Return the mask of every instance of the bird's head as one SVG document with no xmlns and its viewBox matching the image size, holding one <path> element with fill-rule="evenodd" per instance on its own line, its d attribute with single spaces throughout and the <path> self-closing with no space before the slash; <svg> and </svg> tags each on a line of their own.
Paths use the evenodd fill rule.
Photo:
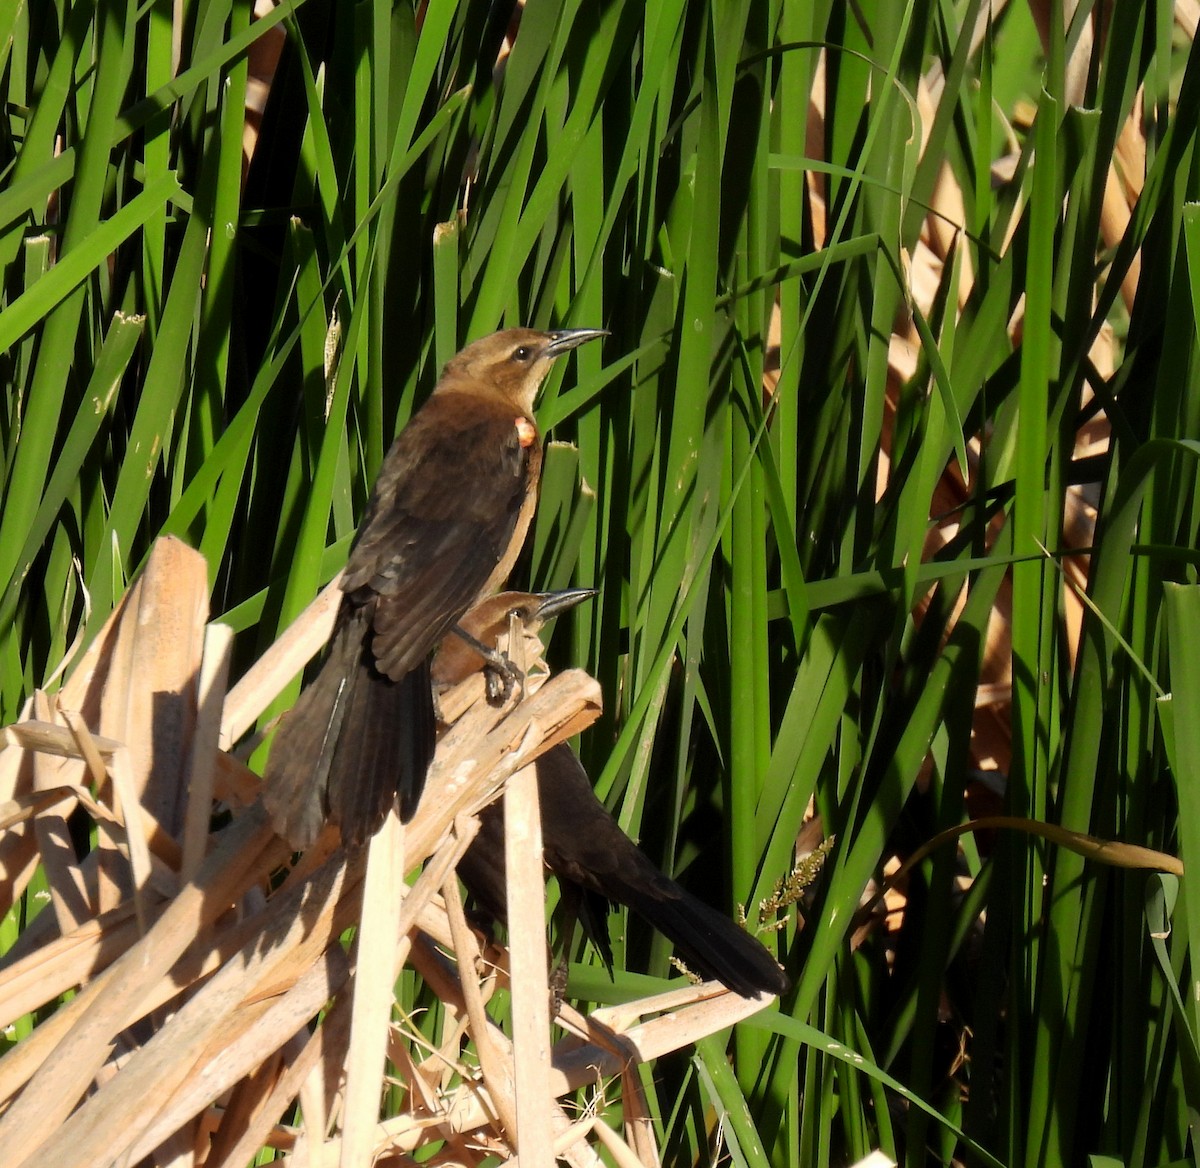
<svg viewBox="0 0 1200 1168">
<path fill-rule="evenodd" d="M 489 386 L 523 414 L 531 415 L 536 395 L 555 358 L 589 341 L 607 335 L 607 331 L 600 329 L 563 329 L 544 331 L 522 328 L 515 328 L 494 333 L 470 344 L 447 363 L 442 378 L 443 384 L 451 385 L 462 380 Z"/>
<path fill-rule="evenodd" d="M 516 617 L 527 632 L 537 635 L 549 621 L 597 595 L 597 590 L 589 588 L 575 588 L 550 592 L 531 592 L 509 591 L 498 593 L 479 602 L 466 612 L 458 625 L 472 636 L 486 644 L 493 644 L 498 636 L 508 631 L 510 617 Z"/>
<path fill-rule="evenodd" d="M 527 655 L 530 660 L 540 657 L 543 650 L 537 640 L 539 633 L 549 621 L 596 595 L 596 589 L 577 588 L 541 593 L 507 591 L 492 595 L 478 602 L 462 616 L 457 627 L 490 649 L 495 648 L 510 632 L 512 617 L 516 619 L 522 633 L 533 642 L 528 646 Z M 442 690 L 483 669 L 483 658 L 464 640 L 452 632 L 443 639 L 433 660 L 432 671 L 435 688 Z"/>
</svg>

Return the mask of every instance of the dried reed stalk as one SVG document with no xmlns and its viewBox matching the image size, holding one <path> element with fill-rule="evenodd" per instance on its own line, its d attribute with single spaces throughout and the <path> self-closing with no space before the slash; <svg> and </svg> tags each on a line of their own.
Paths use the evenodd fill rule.
<svg viewBox="0 0 1200 1168">
<path fill-rule="evenodd" d="M 205 564 L 197 554 L 169 538 L 157 544 L 143 572 L 56 697 L 39 696 L 31 717 L 5 729 L 0 754 L 0 904 L 8 907 L 24 894 L 39 863 L 50 883 L 51 901 L 0 963 L 0 1021 L 9 1026 L 57 1003 L 0 1062 L 0 1141 L 7 1164 L 83 1168 L 120 1163 L 239 1165 L 269 1144 L 297 1165 L 350 1165 L 442 1140 L 462 1164 L 499 1152 L 527 1164 L 597 1164 L 600 1145 L 620 1164 L 657 1164 L 635 1065 L 728 1026 L 762 1006 L 704 986 L 584 1017 L 566 1008 L 560 1021 L 580 1035 L 550 1046 L 539 826 L 531 764 L 541 752 L 586 727 L 599 713 L 598 686 L 578 670 L 550 677 L 537 661 L 541 646 L 513 631 L 511 651 L 534 662 L 524 696 L 497 710 L 485 701 L 477 674 L 443 697 L 442 708 L 461 712 L 442 736 L 419 811 L 408 825 L 391 819 L 368 847 L 348 856 L 331 830 L 294 863 L 256 799 L 257 777 L 228 752 L 324 642 L 337 598 L 328 590 L 227 695 L 228 632 L 207 622 Z M 514 1030 L 511 1041 L 487 1015 L 487 999 L 511 966 L 503 951 L 486 962 L 463 913 L 453 870 L 478 826 L 473 814 L 505 791 L 508 801 Z M 393 986 L 410 965 L 444 1002 L 445 1023 L 436 1047 L 396 1022 Z M 557 1099 L 596 1081 L 619 1075 L 628 1135 L 624 1141 L 595 1112 L 574 1123 Z M 97 843 L 82 859 L 75 851 L 67 820 L 82 813 L 92 818 Z M 405 1084 L 402 1104 L 380 1111 L 390 1080 Z M 477 1053 L 478 1067 L 463 1064 L 464 1041 Z M 300 1101 L 299 1126 L 279 1126 Z M 213 831 L 214 804 L 232 811 Z M 360 925 L 348 950 L 342 936 Z"/>
</svg>

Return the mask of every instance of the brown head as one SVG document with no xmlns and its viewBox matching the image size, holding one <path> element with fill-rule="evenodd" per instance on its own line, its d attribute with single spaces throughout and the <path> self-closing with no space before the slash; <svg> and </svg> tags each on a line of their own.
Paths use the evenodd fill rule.
<svg viewBox="0 0 1200 1168">
<path fill-rule="evenodd" d="M 471 343 L 447 363 L 435 392 L 483 386 L 499 394 L 522 414 L 532 415 L 535 397 L 555 358 L 589 341 L 607 335 L 606 329 L 565 329 L 542 331 L 524 328 L 515 328 L 497 332 Z"/>
<path fill-rule="evenodd" d="M 547 622 L 598 593 L 593 589 L 570 589 L 562 591 L 538 593 L 508 591 L 495 594 L 477 603 L 459 620 L 459 627 L 489 648 L 495 648 L 499 638 L 509 632 L 510 618 L 515 617 L 528 637 L 536 638 Z M 474 649 L 452 632 L 441 643 L 431 665 L 435 687 L 440 688 L 455 684 L 483 668 L 484 661 Z"/>
</svg>

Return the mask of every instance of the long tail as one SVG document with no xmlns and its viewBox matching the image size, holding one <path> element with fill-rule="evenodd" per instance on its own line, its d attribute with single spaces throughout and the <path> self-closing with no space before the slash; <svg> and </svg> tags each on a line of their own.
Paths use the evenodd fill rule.
<svg viewBox="0 0 1200 1168">
<path fill-rule="evenodd" d="M 612 900 L 623 904 L 639 914 L 671 941 L 689 969 L 707 979 L 717 979 L 739 995 L 750 997 L 761 991 L 777 995 L 785 993 L 791 985 L 787 976 L 764 946 L 735 922 L 691 894 L 657 870 L 632 843 L 621 870 L 606 872 L 595 888 Z"/>
<path fill-rule="evenodd" d="M 780 995 L 790 988 L 789 979 L 770 952 L 760 942 L 725 915 L 701 901 L 657 869 L 623 831 L 595 795 L 585 771 L 568 745 L 552 747 L 537 763 L 545 861 L 564 887 L 574 890 L 580 906 L 580 922 L 610 968 L 612 958 L 606 920 L 589 901 L 596 896 L 631 908 L 672 941 L 690 969 L 706 978 L 717 980 L 747 998 L 761 992 Z M 495 919 L 506 919 L 503 812 L 498 802 L 481 813 L 481 830 L 459 864 L 458 873 L 482 909 Z"/>
<path fill-rule="evenodd" d="M 327 822 L 337 823 L 347 846 L 363 844 L 380 826 L 397 796 L 402 818 L 409 819 L 417 806 L 434 749 L 436 729 L 427 661 L 395 682 L 376 670 L 369 649 L 370 618 L 360 610 L 343 610 L 320 672 L 304 690 L 278 729 L 264 777 L 264 800 L 278 831 L 297 849 L 309 846 Z"/>
<path fill-rule="evenodd" d="M 544 854 L 553 871 L 610 900 L 628 906 L 671 940 L 693 973 L 718 980 L 745 997 L 762 991 L 782 995 L 791 983 L 772 954 L 755 938 L 728 917 L 694 896 L 660 871 L 626 835 L 597 797 L 579 759 L 563 744 L 547 752 L 538 762 L 538 783 L 543 822 Z"/>
</svg>

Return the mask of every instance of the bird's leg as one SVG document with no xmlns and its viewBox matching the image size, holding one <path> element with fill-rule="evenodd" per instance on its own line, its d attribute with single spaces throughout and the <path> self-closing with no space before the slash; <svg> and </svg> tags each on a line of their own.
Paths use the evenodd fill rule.
<svg viewBox="0 0 1200 1168">
<path fill-rule="evenodd" d="M 549 982 L 550 994 L 550 1016 L 552 1020 L 557 1018 L 561 1012 L 566 996 L 568 976 L 568 961 L 565 952 L 550 972 Z"/>
<path fill-rule="evenodd" d="M 511 660 L 505 652 L 490 648 L 456 624 L 451 631 L 484 659 L 487 699 L 491 705 L 501 705 L 510 698 L 515 688 L 523 684 L 524 674 Z"/>
<path fill-rule="evenodd" d="M 570 957 L 573 945 L 575 927 L 579 919 L 581 892 L 577 887 L 565 882 L 560 882 L 560 899 L 559 908 L 562 919 L 558 945 L 559 957 L 550 973 L 551 1017 L 556 1018 L 559 1014 L 566 996 Z"/>
</svg>

